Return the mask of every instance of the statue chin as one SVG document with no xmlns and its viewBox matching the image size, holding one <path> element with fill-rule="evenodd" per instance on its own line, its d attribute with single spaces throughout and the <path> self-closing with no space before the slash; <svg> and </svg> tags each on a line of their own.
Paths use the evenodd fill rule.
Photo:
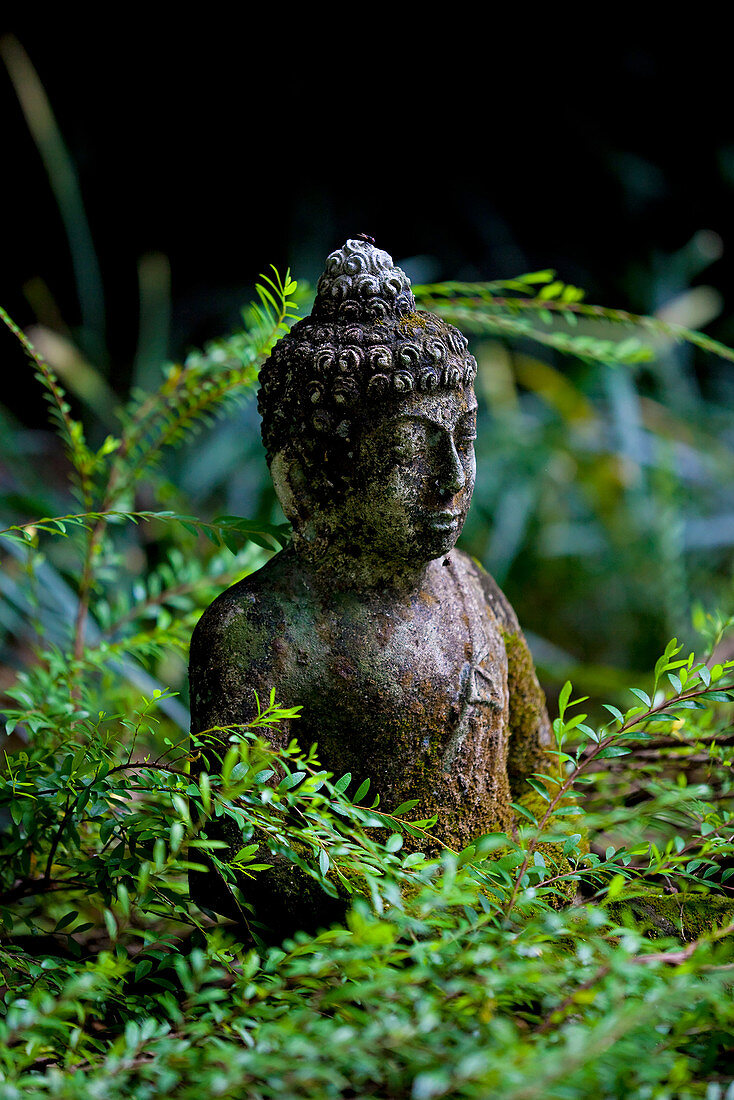
<svg viewBox="0 0 734 1100">
<path fill-rule="evenodd" d="M 426 553 L 431 555 L 429 560 L 434 560 L 448 554 L 455 546 L 461 530 L 461 525 L 453 531 L 445 532 L 436 532 L 430 539 L 426 541 Z"/>
</svg>

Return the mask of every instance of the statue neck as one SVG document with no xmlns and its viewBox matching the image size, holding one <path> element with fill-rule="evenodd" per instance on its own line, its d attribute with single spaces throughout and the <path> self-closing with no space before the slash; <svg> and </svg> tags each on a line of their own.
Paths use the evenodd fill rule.
<svg viewBox="0 0 734 1100">
<path fill-rule="evenodd" d="M 407 595 L 424 587 L 431 561 L 407 561 L 381 558 L 372 551 L 332 542 L 326 543 L 304 539 L 294 532 L 293 549 L 301 567 L 309 573 L 315 584 L 319 587 L 341 591 L 350 591 L 368 593 L 378 591 L 390 591 L 398 595 Z"/>
</svg>

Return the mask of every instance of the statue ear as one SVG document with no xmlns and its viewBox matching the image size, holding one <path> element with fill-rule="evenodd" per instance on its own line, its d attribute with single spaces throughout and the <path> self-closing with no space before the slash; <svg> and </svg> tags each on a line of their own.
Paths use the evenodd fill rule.
<svg viewBox="0 0 734 1100">
<path fill-rule="evenodd" d="M 314 501 L 301 457 L 293 446 L 286 446 L 273 457 L 270 468 L 271 475 L 275 491 L 285 516 L 295 529 L 300 529 L 312 519 Z"/>
</svg>

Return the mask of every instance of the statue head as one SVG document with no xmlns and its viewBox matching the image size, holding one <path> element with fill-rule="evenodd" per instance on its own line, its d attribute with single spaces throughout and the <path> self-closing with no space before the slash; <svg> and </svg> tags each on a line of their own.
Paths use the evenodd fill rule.
<svg viewBox="0 0 734 1100">
<path fill-rule="evenodd" d="M 293 525 L 295 548 L 315 553 L 337 541 L 346 554 L 371 554 L 395 563 L 420 564 L 447 553 L 456 542 L 467 513 L 474 483 L 475 400 L 473 391 L 476 363 L 461 332 L 432 314 L 417 310 L 408 279 L 387 253 L 364 240 L 351 240 L 328 257 L 312 313 L 280 340 L 261 370 L 259 402 L 263 438 L 276 490 L 284 512 Z"/>
</svg>

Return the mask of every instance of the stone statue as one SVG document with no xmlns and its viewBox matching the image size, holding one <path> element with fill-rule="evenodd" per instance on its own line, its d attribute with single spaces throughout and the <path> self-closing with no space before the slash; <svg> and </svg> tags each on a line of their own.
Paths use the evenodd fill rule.
<svg viewBox="0 0 734 1100">
<path fill-rule="evenodd" d="M 262 700 L 274 687 L 280 704 L 304 708 L 296 725 L 275 735 L 307 746 L 316 741 L 320 763 L 338 776 L 350 771 L 355 784 L 369 777 L 386 810 L 415 797 L 422 817 L 438 814 L 435 834 L 456 849 L 485 832 L 511 829 L 515 815 L 509 803 L 531 790 L 525 777 L 548 768 L 543 754 L 551 734 L 543 696 L 513 609 L 491 577 L 475 561 L 454 547 L 469 509 L 475 480 L 476 399 L 472 388 L 477 366 L 463 334 L 434 315 L 417 310 L 408 277 L 367 240 L 351 240 L 328 257 L 313 311 L 278 342 L 260 374 L 262 432 L 276 493 L 293 528 L 293 542 L 257 572 L 223 593 L 205 612 L 192 638 L 190 667 L 192 730 L 249 721 L 256 714 L 255 691 Z M 331 915 L 308 888 L 276 870 L 259 874 L 254 888 L 266 922 L 284 928 L 324 923 Z M 193 895 L 215 911 L 231 913 L 231 903 L 211 876 L 194 876 Z"/>
</svg>

